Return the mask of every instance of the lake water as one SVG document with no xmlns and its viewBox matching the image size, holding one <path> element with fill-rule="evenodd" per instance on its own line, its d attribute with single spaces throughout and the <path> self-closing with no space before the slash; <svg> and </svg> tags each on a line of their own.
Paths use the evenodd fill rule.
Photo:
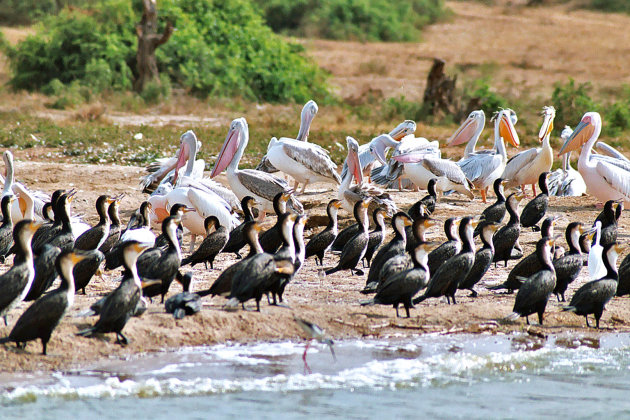
<svg viewBox="0 0 630 420">
<path fill-rule="evenodd" d="M 300 418 L 421 418 L 537 418 L 542 417 L 617 418 L 630 417 L 630 334 L 606 334 L 592 338 L 570 335 L 551 336 L 546 339 L 522 334 L 507 335 L 426 335 L 410 338 L 347 340 L 335 343 L 336 362 L 326 346 L 315 343 L 308 352 L 307 360 L 313 373 L 306 374 L 302 358 L 304 342 L 280 342 L 243 345 L 221 345 L 183 349 L 140 356 L 123 361 L 117 360 L 103 362 L 87 370 L 48 374 L 0 374 L 0 419 L 43 419 L 190 419 L 243 418 L 247 416 L 257 419 Z"/>
</svg>

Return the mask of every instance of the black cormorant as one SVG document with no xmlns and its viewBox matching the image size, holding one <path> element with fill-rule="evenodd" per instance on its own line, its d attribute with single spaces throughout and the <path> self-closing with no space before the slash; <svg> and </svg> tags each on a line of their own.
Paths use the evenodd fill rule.
<svg viewBox="0 0 630 420">
<path fill-rule="evenodd" d="M 553 292 L 557 297 L 558 301 L 565 301 L 565 293 L 569 284 L 575 280 L 580 273 L 583 266 L 583 257 L 579 245 L 579 239 L 581 234 L 585 232 L 582 222 L 572 222 L 566 227 L 565 238 L 568 245 L 568 251 L 561 257 L 552 261 L 556 272 L 556 286 Z"/>
<path fill-rule="evenodd" d="M 458 288 L 461 289 L 466 289 L 471 291 L 471 297 L 477 297 L 477 293 L 473 288 L 483 277 L 491 265 L 494 255 L 494 248 L 492 240 L 494 234 L 499 227 L 499 223 L 495 222 L 489 222 L 485 220 L 481 220 L 479 224 L 481 227 L 481 233 L 480 237 L 483 245 L 475 254 L 474 263 L 464 280 L 459 283 Z"/>
<path fill-rule="evenodd" d="M 181 263 L 181 267 L 190 264 L 192 268 L 193 266 L 199 263 L 204 263 L 207 269 L 208 261 L 210 264 L 210 268 L 213 269 L 213 262 L 215 258 L 223 249 L 227 242 L 229 237 L 229 233 L 226 227 L 220 225 L 219 219 L 215 216 L 208 216 L 204 221 L 204 225 L 207 235 L 192 255 L 183 259 Z M 214 226 L 214 232 L 210 232 Z"/>
<path fill-rule="evenodd" d="M 549 202 L 547 178 L 550 172 L 542 172 L 539 176 L 538 183 L 541 192 L 534 198 L 526 204 L 521 213 L 520 217 L 521 225 L 525 228 L 530 227 L 535 231 L 540 229 L 536 225 L 546 214 Z"/>
<path fill-rule="evenodd" d="M 588 320 L 588 315 L 593 314 L 596 321 L 596 328 L 599 329 L 599 322 L 606 305 L 615 295 L 617 290 L 617 277 L 616 263 L 618 255 L 623 251 L 623 247 L 618 244 L 608 244 L 604 247 L 603 254 L 603 261 L 607 271 L 606 275 L 602 278 L 597 280 L 591 281 L 583 285 L 576 291 L 571 300 L 569 306 L 562 309 L 565 311 L 571 311 L 579 315 L 585 316 L 587 327 L 590 327 Z"/>
<path fill-rule="evenodd" d="M 11 207 L 16 197 L 7 195 L 1 198 L 0 204 L 2 215 L 2 223 L 0 226 L 0 262 L 4 262 L 5 257 L 8 255 L 13 245 L 13 225 L 11 213 Z"/>
<path fill-rule="evenodd" d="M 115 197 L 113 202 L 109 206 L 107 212 L 108 216 L 110 220 L 110 229 L 108 237 L 104 242 L 98 249 L 105 254 L 110 251 L 113 247 L 120 239 L 122 231 L 122 227 L 120 218 L 119 213 L 120 197 Z"/>
<path fill-rule="evenodd" d="M 363 257 L 366 251 L 369 239 L 368 234 L 368 221 L 367 212 L 370 202 L 369 200 L 358 200 L 354 206 L 354 216 L 358 223 L 361 223 L 361 228 L 357 234 L 344 245 L 338 264 L 334 267 L 325 271 L 327 275 L 343 270 L 349 269 L 353 275 L 356 271 L 360 276 L 364 273 L 356 267 Z M 375 262 L 372 266 L 377 262 L 375 257 Z"/>
<path fill-rule="evenodd" d="M 474 263 L 475 249 L 474 251 L 473 232 L 477 221 L 470 217 L 464 217 L 460 222 L 458 231 L 462 242 L 461 252 L 442 263 L 435 273 L 430 273 L 430 280 L 423 295 L 413 300 L 414 305 L 428 298 L 446 296 L 448 303 L 456 304 L 455 294 L 460 281 L 465 278 L 472 267 Z"/>
<path fill-rule="evenodd" d="M 247 239 L 244 233 L 244 229 L 247 223 L 255 221 L 252 212 L 252 207 L 256 205 L 256 200 L 251 196 L 246 196 L 240 201 L 244 216 L 244 221 L 230 232 L 228 241 L 222 252 L 229 253 L 236 253 L 237 258 L 241 258 L 240 251 L 247 243 Z"/>
<path fill-rule="evenodd" d="M 431 276 L 437 271 L 441 264 L 453 256 L 457 255 L 460 252 L 463 238 L 460 238 L 458 234 L 458 223 L 461 219 L 458 217 L 447 218 L 444 224 L 444 229 L 447 240 L 429 254 L 428 259 L 428 265 Z"/>
<path fill-rule="evenodd" d="M 306 245 L 305 252 L 305 259 L 315 255 L 316 266 L 319 258 L 319 265 L 323 265 L 323 259 L 327 250 L 329 250 L 338 234 L 338 225 L 337 221 L 338 211 L 342 204 L 340 200 L 334 199 L 328 203 L 327 207 L 328 223 L 325 229 L 312 237 Z"/>
<path fill-rule="evenodd" d="M 99 222 L 93 227 L 89 229 L 82 234 L 75 240 L 74 245 L 75 249 L 82 250 L 92 250 L 97 249 L 109 238 L 110 225 L 111 223 L 107 213 L 108 207 L 114 200 L 107 195 L 102 195 L 97 198 L 96 205 L 97 213 L 99 217 Z"/>
<path fill-rule="evenodd" d="M 493 183 L 493 188 L 496 198 L 495 203 L 485 208 L 481 214 L 480 219 L 492 222 L 501 223 L 505 217 L 506 211 L 506 198 L 504 194 L 503 182 L 503 178 L 497 178 Z M 473 233 L 475 237 L 481 233 L 479 224 Z"/>
<path fill-rule="evenodd" d="M 537 312 L 540 326 L 543 324 L 543 315 L 550 296 L 553 293 L 556 283 L 555 271 L 551 259 L 551 250 L 554 243 L 554 239 L 546 238 L 538 241 L 536 245 L 536 253 L 543 268 L 539 271 L 531 276 L 523 283 L 515 297 L 515 301 L 512 313 L 505 318 L 508 320 L 513 321 L 520 317 L 526 317 L 526 321 L 529 326 L 529 321 L 528 316 Z"/>
<path fill-rule="evenodd" d="M 512 251 L 519 238 L 521 228 L 520 219 L 518 213 L 518 205 L 523 196 L 514 193 L 507 197 L 506 204 L 507 211 L 510 216 L 508 223 L 497 231 L 493 238 L 493 242 L 495 249 L 495 254 L 493 260 L 495 264 L 500 261 L 504 262 L 505 266 L 507 266 L 507 262 L 511 257 Z"/>
<path fill-rule="evenodd" d="M 74 266 L 84 258 L 83 251 L 65 251 L 56 258 L 55 265 L 61 279 L 61 284 L 57 289 L 36 300 L 19 318 L 9 335 L 0 342 L 14 342 L 19 346 L 25 347 L 28 341 L 40 339 L 42 344 L 42 354 L 47 355 L 47 344 L 52 334 L 53 330 L 57 327 L 69 308 L 73 305 L 75 288 L 72 272 Z"/>
<path fill-rule="evenodd" d="M 369 233 L 369 239 L 367 248 L 363 259 L 364 263 L 364 267 L 370 267 L 371 261 L 374 254 L 384 242 L 386 232 L 385 223 L 386 210 L 382 208 L 376 208 L 373 213 L 373 220 L 376 226 L 374 230 Z"/>
</svg>

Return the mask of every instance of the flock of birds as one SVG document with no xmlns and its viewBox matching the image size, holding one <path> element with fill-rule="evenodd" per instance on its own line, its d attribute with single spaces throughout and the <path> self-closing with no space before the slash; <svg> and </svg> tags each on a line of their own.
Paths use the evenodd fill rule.
<svg viewBox="0 0 630 420">
<path fill-rule="evenodd" d="M 618 221 L 624 206 L 630 202 L 630 162 L 613 148 L 598 141 L 602 120 L 596 112 L 587 113 L 573 132 L 567 127 L 562 133 L 563 167 L 551 173 L 553 158 L 550 140 L 555 114 L 554 107 L 545 107 L 539 137 L 542 146 L 520 152 L 508 160 L 505 141 L 517 148 L 520 143 L 515 128 L 516 112 L 505 108 L 494 114 L 494 148 L 487 150 L 475 150 L 486 121 L 483 111 L 473 111 L 448 141 L 449 146 L 467 143 L 462 159 L 457 162 L 442 158 L 438 142 L 415 136 L 416 123 L 407 121 L 361 146 L 353 137 L 346 137 L 348 155 L 340 173 L 325 149 L 308 141 L 310 126 L 319 108 L 312 100 L 303 107 L 298 138 L 271 138 L 267 153 L 256 169 L 238 169 L 250 136 L 245 118 L 233 120 L 210 177 L 203 177 L 205 162 L 195 157 L 201 145 L 192 130 L 182 134 L 177 156 L 150 164 L 141 182 L 143 191 L 150 194 L 124 226 L 118 214 L 121 197 L 101 196 L 95 201 L 99 222 L 90 227 L 70 213 L 76 190 L 57 190 L 49 197 L 14 181 L 12 155 L 8 151 L 3 154 L 7 172 L 1 199 L 0 259 L 14 255 L 10 269 L 0 276 L 0 314 L 8 327 L 8 312 L 23 300 L 33 302 L 14 323 L 10 333 L 1 342 L 13 342 L 22 347 L 29 341 L 40 339 L 44 355 L 52 333 L 73 304 L 75 293 L 84 290 L 99 271 L 123 268 L 119 286 L 80 315 L 99 317 L 92 326 L 76 333 L 81 336 L 115 332 L 117 344 L 129 343 L 123 331 L 128 320 L 145 312 L 148 299 L 159 297 L 176 319 L 200 311 L 203 296 L 225 296 L 224 310 L 235 310 L 254 299 L 258 312 L 264 295 L 270 305 L 283 305 L 283 293 L 311 256 L 322 267 L 327 253 L 340 253 L 333 267 L 320 269 L 321 276 L 343 271 L 368 276 L 362 293 L 374 295 L 360 305 L 393 305 L 398 317 L 401 304 L 408 318 L 412 307 L 429 298 L 446 297 L 448 303 L 456 304 L 456 291 L 464 289 L 477 296 L 475 289 L 493 263 L 521 260 L 508 272 L 505 281 L 489 289 L 518 290 L 510 320 L 537 314 L 540 325 L 551 294 L 564 301 L 567 288 L 586 264 L 592 280 L 578 289 L 564 309 L 586 317 L 593 313 L 597 328 L 605 305 L 616 295 L 630 294 L 630 257 L 626 257 L 617 269 L 617 258 L 624 247 L 617 242 Z M 566 227 L 566 249 L 554 234 L 557 217 L 547 215 L 549 196 L 580 196 L 587 191 L 606 204 L 594 223 L 572 222 Z M 426 230 L 436 224 L 440 194 L 458 193 L 472 199 L 478 189 L 485 204 L 491 187 L 497 199 L 480 214 L 445 219 L 443 242 L 426 241 Z M 327 204 L 328 225 L 305 242 L 304 231 L 307 218 L 298 197 L 310 183 L 325 182 L 338 185 L 338 196 Z M 214 269 L 214 260 L 220 252 L 236 254 L 237 260 L 222 271 L 209 289 L 191 292 L 192 273 L 181 274 L 183 266 L 201 264 Z M 427 189 L 427 195 L 402 212 L 384 188 Z M 522 229 L 530 227 L 542 231 L 534 253 L 525 256 L 519 239 Z M 309 337 L 333 346 L 319 326 L 295 316 L 295 320 Z M 337 218 L 340 208 L 353 213 L 355 223 L 340 231 Z M 191 233 L 190 255 L 182 256 L 183 229 Z M 184 291 L 164 301 L 174 280 L 181 283 Z M 263 233 L 260 222 L 273 211 L 276 223 Z M 570 152 L 581 148 L 577 172 L 569 164 Z M 526 185 L 531 185 L 534 196 L 519 213 L 519 204 L 526 196 Z M 211 179 L 226 171 L 229 189 Z M 272 173 L 280 171 L 296 180 L 294 186 Z M 387 242 L 386 218 L 390 218 L 394 236 Z M 519 189 L 506 197 L 503 190 L 515 187 Z M 159 237 L 151 230 L 154 225 L 162 227 Z M 479 235 L 481 248 L 474 246 Z M 196 237 L 204 237 L 198 247 Z"/>
</svg>

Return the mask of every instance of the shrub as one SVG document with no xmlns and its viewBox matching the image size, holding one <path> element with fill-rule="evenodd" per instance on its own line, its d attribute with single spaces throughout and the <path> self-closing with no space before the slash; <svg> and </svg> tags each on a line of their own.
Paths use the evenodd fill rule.
<svg viewBox="0 0 630 420">
<path fill-rule="evenodd" d="M 443 0 L 401 0 L 397 1 L 383 0 L 254 0 L 262 10 L 268 24 L 274 31 L 299 36 L 307 36 L 334 39 L 352 39 L 366 41 L 414 41 L 419 39 L 423 27 L 436 21 L 447 14 Z"/>
<path fill-rule="evenodd" d="M 463 100 L 464 104 L 474 104 L 474 109 L 481 109 L 488 115 L 493 115 L 494 112 L 501 108 L 506 108 L 510 107 L 510 101 L 491 89 L 488 78 L 480 78 L 467 83 L 463 88 Z"/>
<path fill-rule="evenodd" d="M 270 101 L 305 101 L 311 98 L 321 99 L 328 96 L 324 72 L 300 54 L 303 48 L 286 42 L 270 31 L 248 0 L 162 0 L 159 11 L 162 25 L 168 20 L 177 28 L 170 40 L 156 51 L 160 72 L 168 77 L 169 81 L 202 96 L 228 96 L 235 95 Z M 140 20 L 141 8 L 138 1 L 118 0 L 102 0 L 89 11 L 65 10 L 58 15 L 47 18 L 35 34 L 8 51 L 12 69 L 12 85 L 19 89 L 37 90 L 47 85 L 55 78 L 65 84 L 78 80 L 97 92 L 109 89 L 123 90 L 130 89 L 134 78 L 136 46 L 135 24 Z M 152 101 L 159 90 L 154 86 L 143 94 Z"/>
<path fill-rule="evenodd" d="M 588 6 L 590 8 L 596 10 L 608 12 L 619 12 L 630 13 L 630 3 L 626 0 L 591 0 Z"/>
<path fill-rule="evenodd" d="M 590 95 L 592 87 L 589 83 L 576 84 L 572 78 L 565 84 L 556 83 L 552 95 L 552 103 L 556 109 L 556 130 L 560 130 L 565 125 L 575 126 L 581 119 L 584 113 L 591 111 L 597 111 L 599 107 Z"/>
</svg>

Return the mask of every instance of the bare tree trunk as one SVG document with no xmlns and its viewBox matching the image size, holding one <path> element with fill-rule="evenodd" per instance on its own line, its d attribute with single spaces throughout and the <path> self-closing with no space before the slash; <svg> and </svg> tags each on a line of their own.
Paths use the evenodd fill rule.
<svg viewBox="0 0 630 420">
<path fill-rule="evenodd" d="M 155 50 L 161 45 L 167 42 L 173 31 L 173 25 L 169 22 L 163 34 L 157 34 L 157 13 L 156 0 L 143 0 L 143 15 L 141 21 L 137 24 L 136 29 L 138 40 L 137 65 L 138 77 L 134 83 L 134 89 L 139 92 L 143 90 L 147 83 L 151 81 L 155 81 L 159 84 L 159 76 L 155 54 Z"/>
<path fill-rule="evenodd" d="M 427 82 L 423 97 L 423 101 L 426 106 L 427 112 L 433 115 L 457 114 L 458 108 L 455 97 L 455 88 L 457 77 L 451 78 L 446 75 L 444 71 L 445 63 L 443 59 L 435 58 L 427 78 Z"/>
</svg>

